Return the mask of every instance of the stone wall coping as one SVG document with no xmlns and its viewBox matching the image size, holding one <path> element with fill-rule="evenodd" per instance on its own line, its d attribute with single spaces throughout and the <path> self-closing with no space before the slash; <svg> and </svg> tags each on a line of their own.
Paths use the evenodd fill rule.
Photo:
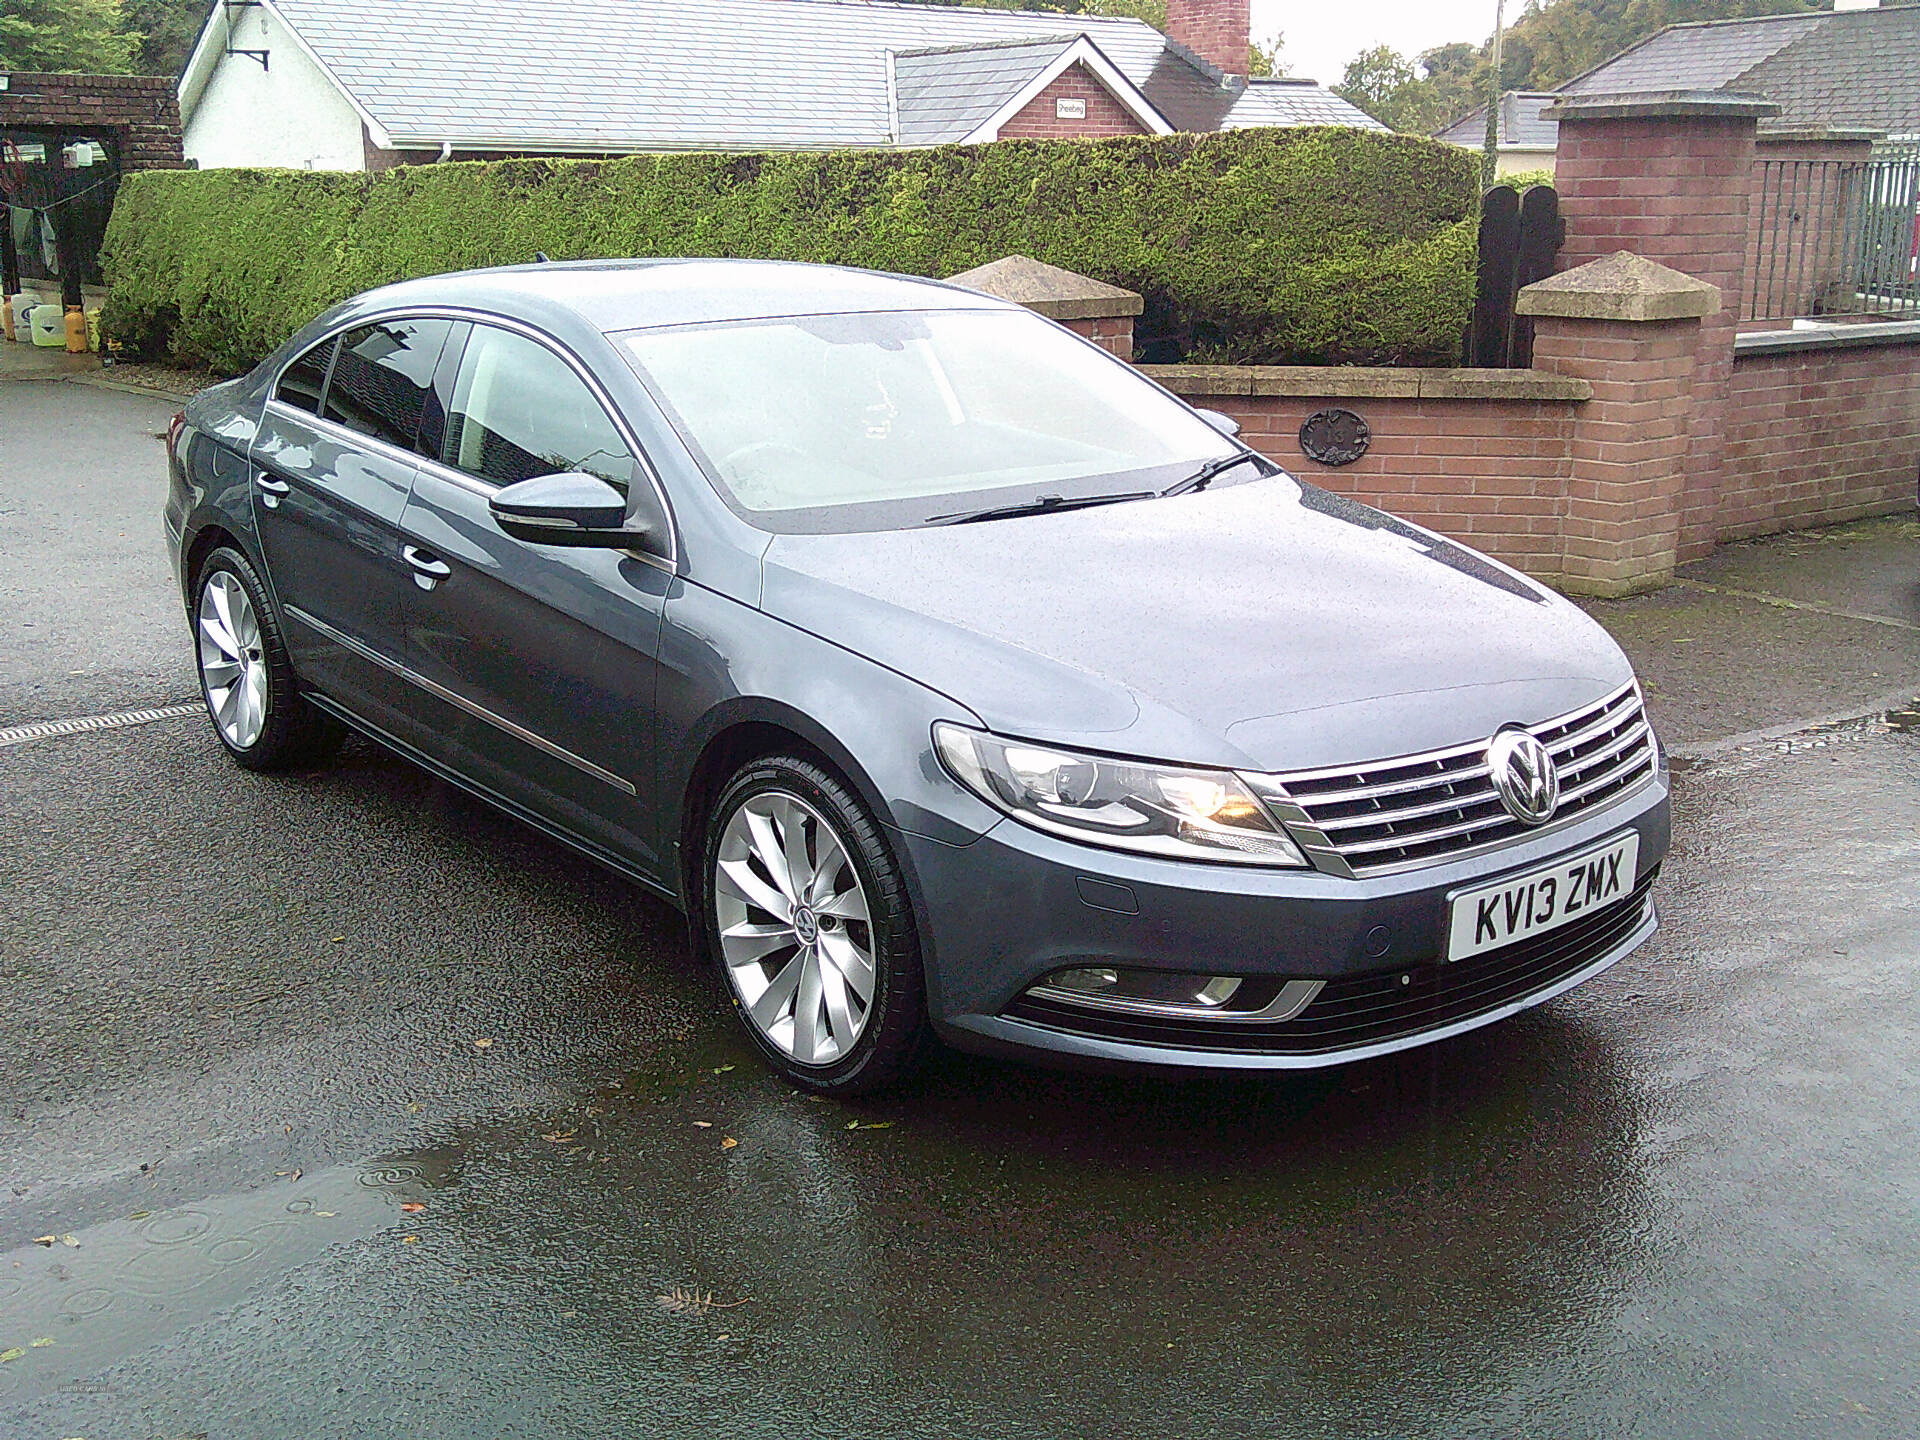
<svg viewBox="0 0 1920 1440">
<path fill-rule="evenodd" d="M 1796 128 L 1762 128 L 1757 132 L 1755 142 L 1758 147 L 1804 143 L 1873 143 L 1885 138 L 1887 131 L 1872 128 L 1841 126 L 1804 126 Z"/>
<path fill-rule="evenodd" d="M 1593 398 L 1592 386 L 1584 380 L 1531 369 L 1401 369 L 1389 367 L 1142 365 L 1141 372 L 1179 395 L 1296 398 L 1583 402 Z"/>
<path fill-rule="evenodd" d="M 1640 323 L 1702 318 L 1720 312 L 1723 297 L 1717 287 L 1623 249 L 1613 254 L 1522 288 L 1516 300 L 1516 313 L 1523 315 Z"/>
<path fill-rule="evenodd" d="M 1145 307 L 1141 295 L 1017 253 L 949 277 L 946 282 L 1021 305 L 1053 320 L 1093 319 L 1140 315 Z"/>
<path fill-rule="evenodd" d="M 1736 360 L 1748 356 L 1800 351 L 1860 348 L 1873 346 L 1920 345 L 1920 320 L 1887 322 L 1855 323 L 1762 332 L 1750 332 L 1736 336 L 1734 344 Z"/>
<path fill-rule="evenodd" d="M 1697 90 L 1563 95 L 1555 104 L 1540 112 L 1543 118 L 1563 123 L 1596 120 L 1633 119 L 1761 119 L 1780 114 L 1781 106 L 1761 95 Z"/>
</svg>

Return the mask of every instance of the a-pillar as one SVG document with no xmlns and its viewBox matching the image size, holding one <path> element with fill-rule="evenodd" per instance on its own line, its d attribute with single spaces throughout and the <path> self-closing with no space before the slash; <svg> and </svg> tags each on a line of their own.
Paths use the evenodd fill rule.
<svg viewBox="0 0 1920 1440">
<path fill-rule="evenodd" d="M 1715 546 L 1725 443 L 1724 417 L 1733 368 L 1733 343 L 1744 287 L 1757 122 L 1780 108 L 1761 97 L 1708 92 L 1671 92 L 1662 94 L 1565 96 L 1544 114 L 1559 123 L 1555 183 L 1568 234 L 1559 262 L 1569 269 L 1625 249 L 1707 283 L 1720 292 L 1721 305 L 1700 318 L 1685 491 L 1680 504 L 1679 559 L 1700 558 Z"/>
<path fill-rule="evenodd" d="M 1534 367 L 1589 381 L 1594 393 L 1576 417 L 1562 526 L 1561 588 L 1574 594 L 1618 596 L 1670 583 L 1680 552 L 1694 429 L 1702 321 L 1720 310 L 1723 298 L 1716 287 L 1624 251 L 1521 289 L 1516 309 L 1535 320 Z"/>
</svg>

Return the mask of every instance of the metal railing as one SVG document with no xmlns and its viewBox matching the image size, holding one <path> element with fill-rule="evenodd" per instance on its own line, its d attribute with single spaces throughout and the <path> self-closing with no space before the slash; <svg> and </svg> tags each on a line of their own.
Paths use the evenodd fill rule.
<svg viewBox="0 0 1920 1440">
<path fill-rule="evenodd" d="M 1751 203 L 1743 321 L 1789 322 L 1798 318 L 1882 315 L 1920 319 L 1916 242 L 1920 237 L 1920 155 L 1909 152 L 1864 161 L 1768 160 L 1757 166 L 1758 182 Z"/>
</svg>

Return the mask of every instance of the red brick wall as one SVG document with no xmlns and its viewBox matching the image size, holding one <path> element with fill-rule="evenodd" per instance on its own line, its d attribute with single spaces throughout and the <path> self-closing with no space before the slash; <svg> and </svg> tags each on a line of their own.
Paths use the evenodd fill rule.
<svg viewBox="0 0 1920 1440">
<path fill-rule="evenodd" d="M 1083 65 L 1077 64 L 1062 73 L 1037 96 L 999 128 L 999 139 L 1105 138 L 1148 133 L 1129 111 L 1123 108 Z M 1056 100 L 1077 99 L 1086 102 L 1087 114 L 1085 120 L 1061 120 L 1056 115 Z"/>
<path fill-rule="evenodd" d="M 1249 73 L 1250 49 L 1250 0 L 1169 0 L 1167 33 L 1226 73 L 1243 76 Z"/>
<path fill-rule="evenodd" d="M 1563 120 L 1560 126 L 1555 181 L 1569 234 L 1558 263 L 1562 271 L 1625 249 L 1720 287 L 1725 308 L 1702 322 L 1694 385 L 1698 386 L 1681 519 L 1681 559 L 1692 559 L 1710 552 L 1715 542 L 1724 449 L 1724 393 L 1732 371 L 1732 341 L 1741 304 L 1755 148 L 1753 119 L 1679 117 Z"/>
<path fill-rule="evenodd" d="M 1134 344 L 1134 325 L 1132 316 L 1117 316 L 1066 320 L 1058 322 L 1068 329 L 1089 339 L 1120 358 L 1129 361 L 1133 360 Z"/>
<path fill-rule="evenodd" d="M 184 168 L 180 117 L 172 79 L 161 77 L 13 73 L 7 90 L 0 92 L 0 125 L 110 133 L 116 142 L 123 171 L 157 168 Z"/>
<path fill-rule="evenodd" d="M 1920 467 L 1920 342 L 1902 345 L 1793 351 L 1736 358 L 1727 411 L 1727 466 L 1721 494 L 1719 529 L 1722 538 L 1736 538 L 1914 508 Z"/>
<path fill-rule="evenodd" d="M 1408 391 L 1423 381 L 1431 393 L 1457 387 L 1459 399 L 1436 393 L 1369 397 L 1333 394 L 1255 395 L 1208 393 L 1209 385 L 1180 377 L 1199 373 L 1184 367 L 1146 367 L 1191 403 L 1227 413 L 1242 424 L 1246 442 L 1305 480 L 1446 534 L 1538 577 L 1556 580 L 1563 574 L 1562 521 L 1579 400 L 1497 399 L 1503 381 L 1517 389 L 1531 372 L 1489 372 L 1448 380 L 1453 372 L 1401 373 Z M 1307 458 L 1299 448 L 1299 430 L 1309 415 L 1328 407 L 1349 409 L 1367 421 L 1373 435 L 1368 453 L 1350 466 L 1331 468 Z"/>
</svg>

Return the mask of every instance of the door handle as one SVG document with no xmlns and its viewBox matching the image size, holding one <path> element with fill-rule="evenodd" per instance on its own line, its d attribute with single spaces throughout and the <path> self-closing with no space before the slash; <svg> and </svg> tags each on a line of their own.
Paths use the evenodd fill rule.
<svg viewBox="0 0 1920 1440">
<path fill-rule="evenodd" d="M 277 508 L 280 499 L 290 493 L 291 487 L 288 482 L 277 479 L 269 471 L 261 470 L 256 472 L 255 481 L 257 487 L 262 493 L 263 504 L 268 508 Z"/>
<path fill-rule="evenodd" d="M 417 547 L 407 545 L 402 548 L 403 556 L 414 572 L 415 583 L 423 590 L 430 591 L 451 576 L 452 572 L 449 565 Z"/>
</svg>

